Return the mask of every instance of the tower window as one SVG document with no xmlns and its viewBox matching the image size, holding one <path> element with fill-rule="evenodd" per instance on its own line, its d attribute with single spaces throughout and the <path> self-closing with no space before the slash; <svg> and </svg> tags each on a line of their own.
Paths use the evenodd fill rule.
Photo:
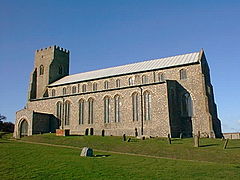
<svg viewBox="0 0 240 180">
<path fill-rule="evenodd" d="M 38 74 L 43 75 L 44 73 L 44 67 L 45 66 L 41 65 L 39 71 L 40 73 Z"/>
<path fill-rule="evenodd" d="M 62 66 L 59 66 L 59 74 L 62 74 L 63 72 Z"/>
<path fill-rule="evenodd" d="M 180 79 L 182 80 L 183 79 L 187 79 L 187 74 L 186 69 L 181 69 L 180 72 Z"/>
</svg>

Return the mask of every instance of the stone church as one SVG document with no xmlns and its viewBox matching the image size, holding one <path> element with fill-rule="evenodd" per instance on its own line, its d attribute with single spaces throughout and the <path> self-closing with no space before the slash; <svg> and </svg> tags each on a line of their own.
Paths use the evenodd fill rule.
<svg viewBox="0 0 240 180">
<path fill-rule="evenodd" d="M 210 78 L 210 70 L 203 50 L 197 52 L 169 57 L 151 60 L 109 68 L 69 75 L 69 51 L 57 46 L 53 46 L 36 51 L 34 66 L 30 79 L 28 95 L 28 99 L 25 108 L 16 112 L 16 119 L 14 137 L 29 136 L 34 134 L 54 132 L 61 135 L 106 135 L 121 136 L 125 134 L 129 136 L 141 135 L 145 135 L 157 137 L 165 137 L 169 134 L 173 137 L 179 137 L 181 133 L 185 137 L 190 137 L 196 134 L 200 131 L 201 137 L 222 137 L 221 124 L 218 118 L 216 105 L 214 99 L 213 89 Z"/>
</svg>

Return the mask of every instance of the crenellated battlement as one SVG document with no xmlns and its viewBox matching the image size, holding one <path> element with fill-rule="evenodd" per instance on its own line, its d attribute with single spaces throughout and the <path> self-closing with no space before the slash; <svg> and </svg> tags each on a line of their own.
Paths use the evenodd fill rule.
<svg viewBox="0 0 240 180">
<path fill-rule="evenodd" d="M 44 52 L 49 51 L 56 50 L 69 54 L 70 51 L 61 47 L 54 45 L 52 46 L 50 46 L 46 48 L 43 48 L 36 50 L 36 53 Z"/>
</svg>

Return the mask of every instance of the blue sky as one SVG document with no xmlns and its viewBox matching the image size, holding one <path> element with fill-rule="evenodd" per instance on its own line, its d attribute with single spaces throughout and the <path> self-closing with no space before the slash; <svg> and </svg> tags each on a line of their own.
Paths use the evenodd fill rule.
<svg viewBox="0 0 240 180">
<path fill-rule="evenodd" d="M 39 1 L 25 0 L 0 0 L 0 80 L 1 84 L 0 93 L 0 113 L 6 115 L 9 121 L 15 122 L 15 111 L 22 109 L 26 103 L 29 78 L 33 67 L 34 55 L 35 50 L 53 45 L 58 45 L 71 51 L 71 59 L 70 70 L 71 74 L 130 63 L 151 59 L 198 51 L 203 47 L 211 70 L 211 75 L 219 117 L 222 122 L 222 127 L 224 132 L 240 131 L 240 71 L 240 1 L 222 0 L 215 1 L 207 0 L 173 0 L 169 1 L 153 0 L 74 0 L 43 0 Z"/>
</svg>

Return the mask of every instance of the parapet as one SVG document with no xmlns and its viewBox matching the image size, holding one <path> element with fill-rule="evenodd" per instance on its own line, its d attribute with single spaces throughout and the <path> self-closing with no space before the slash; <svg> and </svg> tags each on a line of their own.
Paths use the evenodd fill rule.
<svg viewBox="0 0 240 180">
<path fill-rule="evenodd" d="M 36 50 L 36 53 L 47 51 L 57 50 L 65 53 L 69 54 L 70 51 L 68 50 L 55 45 L 51 46 L 49 46 L 49 47 Z"/>
</svg>

